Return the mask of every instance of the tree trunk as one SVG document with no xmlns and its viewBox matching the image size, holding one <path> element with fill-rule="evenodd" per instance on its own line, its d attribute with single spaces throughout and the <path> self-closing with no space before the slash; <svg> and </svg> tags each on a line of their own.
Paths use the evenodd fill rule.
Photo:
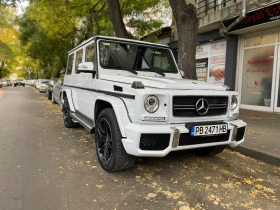
<svg viewBox="0 0 280 210">
<path fill-rule="evenodd" d="M 124 24 L 123 19 L 121 12 L 119 1 L 120 0 L 107 0 L 108 7 L 108 11 L 110 15 L 110 17 L 115 33 L 115 34 L 117 37 L 126 38 L 132 38 L 132 37 L 127 31 Z"/>
<path fill-rule="evenodd" d="M 185 0 L 169 0 L 170 5 L 172 9 L 175 19 L 177 27 L 178 35 L 178 63 L 179 69 L 184 71 L 185 75 L 185 78 L 190 79 L 197 79 L 196 70 L 196 61 L 195 57 L 196 53 L 196 41 L 198 25 L 197 11 L 195 6 L 192 4 L 187 4 Z"/>
</svg>

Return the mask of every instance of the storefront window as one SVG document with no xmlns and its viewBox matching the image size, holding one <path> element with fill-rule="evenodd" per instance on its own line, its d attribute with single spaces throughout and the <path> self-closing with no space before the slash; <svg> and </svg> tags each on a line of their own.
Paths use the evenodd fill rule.
<svg viewBox="0 0 280 210">
<path fill-rule="evenodd" d="M 252 38 L 245 40 L 245 47 L 251 47 L 260 45 L 271 44 L 275 42 L 275 34 L 273 34 L 271 35 L 262 36 L 258 37 Z"/>
<path fill-rule="evenodd" d="M 265 46 L 267 47 L 262 47 L 250 49 L 244 49 L 244 57 L 242 83 L 242 93 L 241 104 L 261 106 L 271 107 L 271 96 L 272 80 L 273 70 L 274 50 L 274 46 Z"/>
<path fill-rule="evenodd" d="M 196 57 L 196 66 L 197 76 L 198 80 L 206 81 L 212 83 L 224 85 L 225 69 L 226 45 L 226 41 L 224 40 L 223 40 L 221 41 L 213 42 L 197 46 Z"/>
</svg>

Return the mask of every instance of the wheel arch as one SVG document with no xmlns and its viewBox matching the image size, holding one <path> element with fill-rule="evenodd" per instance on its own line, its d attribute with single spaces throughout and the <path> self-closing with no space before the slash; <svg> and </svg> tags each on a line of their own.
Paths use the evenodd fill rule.
<svg viewBox="0 0 280 210">
<path fill-rule="evenodd" d="M 95 103 L 94 114 L 94 124 L 96 121 L 98 116 L 101 111 L 107 108 L 111 108 L 113 109 L 116 116 L 119 128 L 122 135 L 122 137 L 126 137 L 125 128 L 130 122 L 130 121 L 126 107 L 126 106 L 122 99 L 114 97 L 108 96 L 104 97 L 97 98 L 97 99 Z"/>
<path fill-rule="evenodd" d="M 74 104 L 73 103 L 71 91 L 70 89 L 66 89 L 66 90 L 61 91 L 61 107 L 63 107 L 64 103 L 64 98 L 67 97 L 70 109 L 72 112 L 75 112 Z"/>
</svg>

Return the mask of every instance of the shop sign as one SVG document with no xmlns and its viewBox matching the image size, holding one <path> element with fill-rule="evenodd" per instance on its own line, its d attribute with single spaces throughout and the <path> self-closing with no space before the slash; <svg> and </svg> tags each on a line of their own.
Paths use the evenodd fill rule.
<svg viewBox="0 0 280 210">
<path fill-rule="evenodd" d="M 207 78 L 208 66 L 208 58 L 200 58 L 202 59 L 197 59 L 196 62 L 196 68 L 197 78 L 199 81 L 203 81 L 207 82 Z"/>
<path fill-rule="evenodd" d="M 267 7 L 247 13 L 245 18 L 239 23 L 230 30 L 231 31 L 233 31 L 241 29 L 266 23 L 275 21 L 280 20 L 280 3 L 272 5 L 271 5 Z M 235 18 L 224 22 L 222 23 L 227 27 L 237 19 L 238 17 Z"/>
<path fill-rule="evenodd" d="M 196 57 L 199 58 L 204 57 L 208 57 L 210 54 L 210 44 L 205 44 L 203 45 L 197 45 L 196 48 Z"/>
</svg>

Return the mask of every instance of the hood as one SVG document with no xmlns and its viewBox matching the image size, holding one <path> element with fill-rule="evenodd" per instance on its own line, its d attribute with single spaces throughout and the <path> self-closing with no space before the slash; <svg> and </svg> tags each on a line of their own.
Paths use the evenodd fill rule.
<svg viewBox="0 0 280 210">
<path fill-rule="evenodd" d="M 110 81 L 118 82 L 122 83 L 131 84 L 135 81 L 139 81 L 142 82 L 145 87 L 155 88 L 160 89 L 166 89 L 187 90 L 219 90 L 223 91 L 226 90 L 226 87 L 219 85 L 211 84 L 206 82 L 194 80 L 184 79 L 180 79 L 157 76 L 151 76 L 153 77 L 145 76 L 130 76 L 114 75 L 110 75 Z"/>
</svg>

